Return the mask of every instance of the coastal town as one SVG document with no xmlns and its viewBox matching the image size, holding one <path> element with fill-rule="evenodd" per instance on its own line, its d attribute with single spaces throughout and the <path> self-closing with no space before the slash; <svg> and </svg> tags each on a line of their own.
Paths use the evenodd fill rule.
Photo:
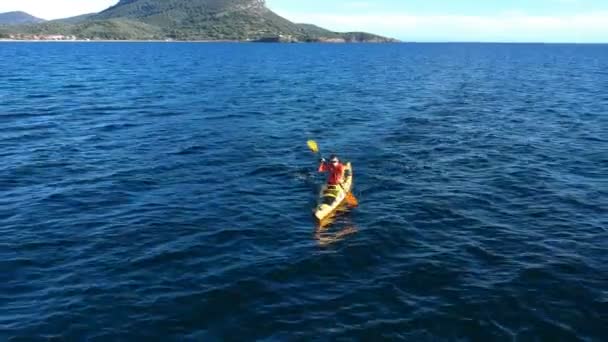
<svg viewBox="0 0 608 342">
<path fill-rule="evenodd" d="M 36 41 L 75 41 L 79 39 L 76 36 L 72 35 L 48 35 L 26 34 L 12 34 L 4 38 L 4 40 L 13 40 Z"/>
<path fill-rule="evenodd" d="M 0 36 L 0 41 L 46 41 L 67 42 L 72 41 L 77 42 L 100 41 L 147 41 L 168 42 L 181 41 L 172 38 L 140 40 L 116 39 L 107 39 L 95 37 L 91 38 L 81 38 L 74 35 L 46 34 L 12 34 L 8 35 Z M 299 40 L 299 39 L 291 35 L 280 35 L 270 36 L 257 39 L 248 38 L 243 40 L 220 40 L 226 42 L 243 42 L 266 43 L 304 43 L 308 41 Z M 320 43 L 343 43 L 352 42 L 353 40 L 341 37 L 331 38 L 322 38 L 314 38 L 312 41 Z M 195 40 L 199 42 L 210 42 L 217 41 L 219 40 Z"/>
</svg>

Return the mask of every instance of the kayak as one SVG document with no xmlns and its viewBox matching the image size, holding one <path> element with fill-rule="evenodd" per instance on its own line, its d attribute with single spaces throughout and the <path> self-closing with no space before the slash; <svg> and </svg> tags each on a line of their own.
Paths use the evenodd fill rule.
<svg viewBox="0 0 608 342">
<path fill-rule="evenodd" d="M 352 190 L 353 182 L 353 175 L 351 162 L 344 165 L 345 167 L 344 182 L 340 185 L 324 185 L 320 192 L 317 206 L 314 210 L 314 215 L 318 221 L 322 222 L 324 220 L 332 216 L 342 205 L 346 200 L 346 194 Z"/>
</svg>

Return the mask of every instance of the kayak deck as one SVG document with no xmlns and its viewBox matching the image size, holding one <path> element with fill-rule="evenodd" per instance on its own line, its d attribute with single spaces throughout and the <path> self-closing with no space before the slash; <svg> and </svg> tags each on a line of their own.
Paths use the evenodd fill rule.
<svg viewBox="0 0 608 342">
<path fill-rule="evenodd" d="M 345 202 L 347 193 L 352 190 L 353 182 L 353 175 L 351 162 L 350 163 L 345 164 L 345 171 L 344 180 L 341 185 L 329 185 L 327 184 L 323 186 L 320 192 L 318 202 L 314 212 L 315 218 L 320 222 L 332 216 L 341 206 Z"/>
</svg>

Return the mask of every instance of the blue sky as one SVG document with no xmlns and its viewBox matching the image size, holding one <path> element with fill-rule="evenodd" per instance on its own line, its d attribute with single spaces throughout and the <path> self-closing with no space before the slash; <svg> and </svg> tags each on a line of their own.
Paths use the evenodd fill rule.
<svg viewBox="0 0 608 342">
<path fill-rule="evenodd" d="M 407 41 L 501 41 L 524 42 L 608 42 L 608 0 L 414 0 L 267 0 L 268 6 L 278 13 L 293 21 L 311 23 L 338 31 L 362 30 L 398 38 Z M 21 10 L 46 19 L 52 19 L 99 11 L 114 4 L 118 0 L 0 0 L 0 12 L 15 10 Z"/>
<path fill-rule="evenodd" d="M 339 31 L 363 30 L 390 36 L 406 41 L 469 41 L 520 42 L 608 42 L 608 0 L 415 0 L 313 0 L 301 1 L 279 0 L 268 0 L 269 6 L 283 16 L 298 22 L 308 22 Z"/>
<path fill-rule="evenodd" d="M 569 13 L 573 11 L 582 12 L 589 10 L 608 9 L 608 1 L 602 0 L 423 0 L 361 0 L 357 1 L 337 0 L 313 0 L 301 1 L 279 0 L 267 0 L 268 5 L 276 10 L 282 10 L 304 12 L 311 12 L 315 11 L 330 12 L 364 13 L 374 11 L 427 14 L 479 15 L 491 15 L 502 12 L 521 11 L 529 14 L 546 15 Z"/>
</svg>

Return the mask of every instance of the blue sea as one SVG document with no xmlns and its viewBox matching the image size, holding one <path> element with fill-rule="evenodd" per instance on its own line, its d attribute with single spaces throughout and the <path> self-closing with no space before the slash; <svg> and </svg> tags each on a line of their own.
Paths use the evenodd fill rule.
<svg viewBox="0 0 608 342">
<path fill-rule="evenodd" d="M 125 43 L 1 43 L 0 56 L 0 341 L 347 341 L 396 340 L 419 341 L 605 341 L 608 337 L 608 45 L 460 44 L 389 44 L 385 45 Z M 340 214 L 328 228 L 318 228 L 311 213 L 325 176 L 316 172 L 318 157 L 306 148 L 308 138 L 318 141 L 323 157 L 335 152 L 354 166 L 355 193 L 361 206 Z"/>
</svg>

